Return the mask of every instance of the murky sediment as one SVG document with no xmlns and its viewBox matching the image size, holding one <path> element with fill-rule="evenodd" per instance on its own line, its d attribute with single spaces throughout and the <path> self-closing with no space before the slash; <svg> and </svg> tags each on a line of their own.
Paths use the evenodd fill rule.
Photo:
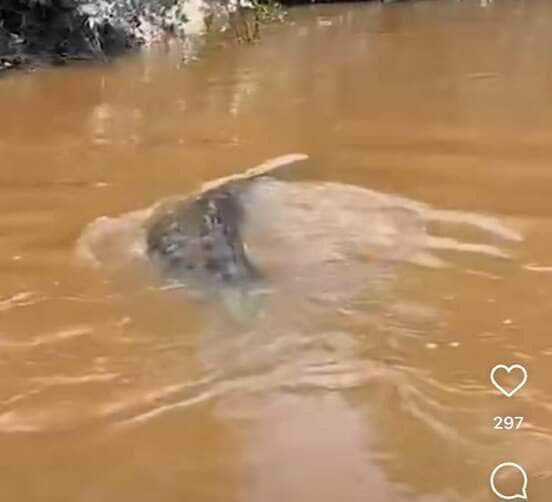
<svg viewBox="0 0 552 502">
<path fill-rule="evenodd" d="M 548 23 L 552 8 L 546 1 L 506 1 L 482 6 L 480 1 L 338 5 L 294 9 L 289 23 L 267 29 L 259 46 L 206 45 L 199 61 L 182 67 L 178 52 L 151 52 L 107 66 L 80 67 L 9 76 L 0 80 L 0 422 L 0 498 L 22 502 L 99 501 L 354 501 L 411 502 L 492 501 L 487 479 L 494 465 L 511 459 L 528 471 L 530 501 L 547 502 L 552 485 L 550 360 L 551 276 L 550 126 L 552 122 Z M 263 277 L 253 285 L 214 287 L 167 280 L 144 253 L 147 223 L 160 203 L 170 204 L 290 151 L 309 156 L 252 180 L 241 194 L 245 250 Z M 517 362 L 526 365 L 530 382 L 513 400 L 500 397 L 487 381 L 491 366 Z M 525 425 L 517 432 L 493 430 L 493 416 L 525 416 Z"/>
</svg>

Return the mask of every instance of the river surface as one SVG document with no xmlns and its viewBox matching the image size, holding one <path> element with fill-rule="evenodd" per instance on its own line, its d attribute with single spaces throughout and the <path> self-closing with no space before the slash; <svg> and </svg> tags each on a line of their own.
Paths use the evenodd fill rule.
<svg viewBox="0 0 552 502">
<path fill-rule="evenodd" d="M 528 471 L 530 502 L 549 502 L 552 489 L 552 247 L 552 3 L 547 0 L 443 1 L 391 4 L 343 4 L 293 9 L 286 23 L 263 29 L 261 44 L 249 46 L 218 39 L 203 46 L 196 60 L 170 46 L 106 65 L 9 74 L 0 83 L 0 500 L 19 502 L 357 502 L 488 502 L 496 500 L 489 488 L 489 474 L 499 462 L 517 462 Z M 271 158 L 296 152 L 309 156 L 258 182 L 245 201 L 247 251 L 263 272 L 263 285 L 255 289 L 186 287 L 164 280 L 146 265 L 137 234 L 147 208 L 168 197 L 183 196 L 220 177 L 238 174 Z M 525 365 L 530 376 L 525 387 L 509 400 L 489 383 L 489 370 L 498 363 Z M 496 416 L 524 416 L 520 430 L 494 430 Z M 512 470 L 498 481 L 504 493 L 513 494 L 521 481 Z"/>
</svg>

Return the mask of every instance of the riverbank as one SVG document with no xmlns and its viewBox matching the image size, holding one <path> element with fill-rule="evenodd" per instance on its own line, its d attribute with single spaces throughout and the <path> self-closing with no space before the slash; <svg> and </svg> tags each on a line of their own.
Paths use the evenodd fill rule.
<svg viewBox="0 0 552 502">
<path fill-rule="evenodd" d="M 98 4 L 95 10 L 75 0 L 61 0 L 35 1 L 4 1 L 0 8 L 0 68 L 7 69 L 21 66 L 49 64 L 61 64 L 74 60 L 104 59 L 123 52 L 137 45 L 138 40 L 130 31 L 124 29 L 122 23 L 116 24 L 106 17 L 102 19 Z"/>
<path fill-rule="evenodd" d="M 202 0 L 135 0 L 0 0 L 0 70 L 22 67 L 65 64 L 75 61 L 91 60 L 98 61 L 107 60 L 158 40 L 165 34 L 182 35 L 198 30 L 198 19 L 202 24 L 208 13 L 207 4 Z"/>
<path fill-rule="evenodd" d="M 0 0 L 0 71 L 24 67 L 38 67 L 46 65 L 61 65 L 77 61 L 104 61 L 169 37 L 186 38 L 203 34 L 211 30 L 230 31 L 236 39 L 242 42 L 251 42 L 259 39 L 259 28 L 261 24 L 284 19 L 285 9 L 277 2 L 270 0 L 208 0 Z M 288 0 L 282 3 L 295 6 L 305 1 Z M 392 0 L 372 0 L 384 3 Z"/>
</svg>

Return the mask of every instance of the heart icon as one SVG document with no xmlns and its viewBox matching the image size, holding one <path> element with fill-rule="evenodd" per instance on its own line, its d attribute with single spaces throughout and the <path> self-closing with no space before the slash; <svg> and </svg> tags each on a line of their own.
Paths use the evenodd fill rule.
<svg viewBox="0 0 552 502">
<path fill-rule="evenodd" d="M 507 366 L 503 364 L 499 364 L 494 367 L 491 371 L 490 375 L 490 379 L 494 386 L 504 395 L 509 398 L 513 396 L 517 392 L 526 384 L 528 378 L 528 374 L 526 369 L 522 365 L 518 364 L 514 364 L 510 366 Z M 498 383 L 496 379 L 496 374 L 500 371 L 504 371 L 509 375 L 516 371 L 521 373 L 521 378 L 519 383 L 513 388 L 509 390 Z"/>
</svg>

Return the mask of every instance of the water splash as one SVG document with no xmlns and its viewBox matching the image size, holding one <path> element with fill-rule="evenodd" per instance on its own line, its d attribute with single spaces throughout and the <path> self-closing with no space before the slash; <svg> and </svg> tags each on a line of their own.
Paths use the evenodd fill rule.
<svg viewBox="0 0 552 502">
<path fill-rule="evenodd" d="M 278 280 L 289 277 L 306 279 L 309 284 L 319 277 L 318 287 L 342 283 L 348 290 L 352 278 L 361 270 L 367 270 L 376 262 L 405 262 L 432 268 L 444 267 L 451 264 L 435 252 L 467 253 L 494 258 L 508 259 L 512 252 L 495 244 L 497 239 L 516 242 L 523 239 L 519 233 L 505 225 L 495 217 L 460 211 L 445 210 L 403 197 L 336 182 L 291 182 L 278 180 L 272 176 L 278 167 L 306 159 L 305 154 L 289 154 L 272 159 L 242 173 L 205 183 L 199 190 L 187 196 L 193 197 L 229 183 L 246 182 L 236 195 L 244 211 L 243 238 L 249 256 L 259 268 Z M 183 198 L 172 198 L 145 209 L 114 218 L 103 216 L 88 225 L 78 241 L 78 256 L 92 265 L 116 269 L 138 260 L 146 260 L 146 238 L 148 227 L 159 212 L 169 212 Z M 465 242 L 448 236 L 433 236 L 428 229 L 434 223 L 472 228 L 491 237 L 494 243 Z"/>
</svg>

